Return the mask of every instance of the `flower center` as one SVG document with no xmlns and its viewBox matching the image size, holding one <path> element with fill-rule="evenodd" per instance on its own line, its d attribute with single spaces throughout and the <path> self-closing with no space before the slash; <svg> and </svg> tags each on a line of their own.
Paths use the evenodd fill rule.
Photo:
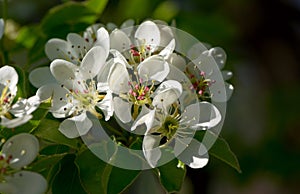
<svg viewBox="0 0 300 194">
<path fill-rule="evenodd" d="M 154 81 L 151 86 L 148 86 L 147 82 L 143 82 L 143 80 L 139 79 L 138 80 L 140 81 L 129 81 L 128 84 L 130 87 L 130 89 L 127 94 L 129 102 L 130 102 L 135 105 L 140 106 L 147 104 L 151 104 L 151 99 L 150 97 L 153 92 L 154 85 Z"/>
<path fill-rule="evenodd" d="M 94 80 L 92 80 L 88 83 L 85 82 L 87 81 L 80 81 L 76 82 L 83 88 L 79 89 L 71 90 L 66 89 L 70 92 L 66 94 L 67 100 L 69 103 L 74 104 L 73 105 L 75 109 L 73 115 L 77 115 L 84 111 L 88 111 L 95 115 L 96 117 L 101 118 L 103 118 L 101 114 L 97 112 L 95 107 L 98 102 L 102 100 L 105 96 L 100 94 L 99 93 L 96 88 L 96 85 Z M 59 100 L 63 100 L 62 98 Z"/>
<path fill-rule="evenodd" d="M 2 91 L 0 98 L 0 116 L 6 115 L 7 113 L 10 108 L 13 101 L 14 97 L 9 90 L 8 86 L 5 86 Z M 9 80 L 8 81 L 9 83 Z"/>
<path fill-rule="evenodd" d="M 206 77 L 206 73 L 202 71 L 201 71 L 196 67 L 195 67 L 193 72 L 187 68 L 186 69 L 186 73 L 188 76 L 192 85 L 189 88 L 197 93 L 198 98 L 204 100 L 210 98 L 211 98 L 211 96 L 209 92 L 209 87 L 216 82 L 213 80 L 205 78 Z"/>
<path fill-rule="evenodd" d="M 170 140 L 174 135 L 179 127 L 179 121 L 177 117 L 172 115 L 167 115 L 164 120 L 161 126 L 157 131 L 157 132 L 162 133 L 160 134 L 168 139 L 166 140 Z"/>
<path fill-rule="evenodd" d="M 145 44 L 145 40 L 138 40 L 140 44 L 139 46 L 133 45 L 131 45 L 131 47 L 129 51 L 130 55 L 129 62 L 129 64 L 138 64 L 143 61 L 147 58 L 151 56 L 153 53 L 151 51 L 151 46 Z"/>
</svg>

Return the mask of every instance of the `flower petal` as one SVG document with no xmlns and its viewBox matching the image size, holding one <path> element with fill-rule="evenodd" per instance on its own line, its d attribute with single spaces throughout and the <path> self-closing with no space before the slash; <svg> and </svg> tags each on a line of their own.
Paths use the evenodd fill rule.
<svg viewBox="0 0 300 194">
<path fill-rule="evenodd" d="M 19 99 L 12 107 L 9 111 L 14 115 L 14 116 L 19 117 L 30 114 L 37 109 L 41 102 L 39 97 L 37 96 L 33 96 L 27 99 Z"/>
<path fill-rule="evenodd" d="M 208 152 L 206 148 L 203 144 L 198 141 L 194 139 L 192 139 L 188 145 L 186 145 L 180 140 L 176 139 L 175 141 L 175 145 L 174 152 L 177 158 L 192 168 L 201 168 L 205 166 L 208 162 L 209 157 Z M 179 153 L 178 152 L 177 150 L 182 150 L 183 147 L 185 147 L 185 150 Z"/>
<path fill-rule="evenodd" d="M 139 65 L 137 69 L 138 69 L 138 73 L 141 79 L 145 81 L 150 80 L 155 80 L 159 82 L 162 82 L 167 76 L 170 70 L 168 63 L 165 61 L 163 57 L 155 55 L 147 58 L 141 63 Z"/>
<path fill-rule="evenodd" d="M 37 88 L 42 87 L 40 86 L 45 85 L 51 83 L 56 83 L 56 80 L 51 73 L 50 68 L 48 67 L 39 67 L 30 72 L 29 76 L 29 80 L 32 85 Z"/>
<path fill-rule="evenodd" d="M 114 97 L 113 102 L 113 103 L 115 114 L 123 123 L 127 123 L 131 121 L 131 107 L 132 105 L 126 101 L 125 101 L 118 97 Z"/>
<path fill-rule="evenodd" d="M 154 97 L 152 102 L 153 106 L 160 108 L 164 110 L 167 110 L 167 107 L 173 103 L 177 100 L 178 100 L 182 93 L 182 85 L 178 82 L 174 80 L 168 80 L 160 84 L 160 86 L 158 87 L 153 95 Z"/>
<path fill-rule="evenodd" d="M 172 39 L 166 47 L 164 47 L 164 48 L 159 54 L 159 55 L 164 57 L 166 59 L 170 56 L 171 52 L 172 54 L 175 48 L 175 39 Z"/>
<path fill-rule="evenodd" d="M 101 102 L 97 103 L 97 107 L 99 107 L 103 112 L 105 116 L 105 121 L 108 121 L 113 114 L 114 111 L 113 100 L 112 92 L 111 91 L 107 91 L 107 92 L 104 98 Z"/>
<path fill-rule="evenodd" d="M 78 74 L 78 67 L 72 63 L 64 60 L 59 59 L 55 59 L 50 65 L 50 69 L 52 74 L 59 83 L 64 85 L 65 86 L 70 89 L 72 89 L 76 88 L 74 84 L 78 83 L 75 80 L 80 78 Z"/>
<path fill-rule="evenodd" d="M 104 65 L 106 60 L 106 52 L 104 48 L 100 46 L 95 46 L 87 52 L 87 53 L 83 59 L 80 66 L 80 72 L 83 77 L 83 79 L 91 79 L 93 78 L 100 72 Z"/>
<path fill-rule="evenodd" d="M 233 75 L 233 73 L 232 72 L 227 70 L 223 70 L 222 73 L 223 79 L 225 80 L 229 80 Z"/>
<path fill-rule="evenodd" d="M 110 37 L 110 43 L 111 49 L 115 49 L 121 52 L 122 52 L 126 51 L 130 49 L 131 41 L 128 37 L 122 30 L 116 29 L 115 30 L 111 32 Z"/>
<path fill-rule="evenodd" d="M 139 46 L 142 42 L 143 43 L 147 46 L 150 46 L 150 51 L 152 52 L 156 50 L 157 46 L 159 46 L 160 42 L 160 33 L 159 29 L 155 23 L 151 21 L 145 21 L 139 26 L 135 33 L 135 36 L 134 36 L 137 40 Z"/>
<path fill-rule="evenodd" d="M 191 60 L 193 60 L 199 57 L 199 54 L 200 56 L 203 52 L 207 51 L 207 48 L 201 43 L 199 42 L 195 44 L 188 50 L 187 57 Z"/>
<path fill-rule="evenodd" d="M 2 116 L 1 118 L 1 122 L 0 125 L 8 128 L 14 128 L 23 124 L 27 123 L 32 117 L 32 115 L 23 115 L 25 116 L 15 118 L 13 119 L 7 119 L 7 118 Z"/>
<path fill-rule="evenodd" d="M 155 116 L 156 109 L 150 110 L 145 106 L 143 106 L 142 109 L 143 109 L 141 113 L 140 112 L 141 116 L 137 118 L 131 128 L 131 131 L 135 130 L 137 127 L 143 124 L 147 125 L 146 126 L 146 130 L 145 134 L 147 134 L 150 129 L 152 128 Z M 147 111 L 144 110 L 146 109 Z M 144 113 L 146 114 L 143 114 Z"/>
<path fill-rule="evenodd" d="M 161 151 L 159 148 L 159 144 L 161 139 L 160 136 L 157 136 L 149 134 L 147 135 L 145 135 L 143 141 L 143 152 L 145 157 L 149 164 L 152 168 L 155 168 L 161 156 Z"/>
<path fill-rule="evenodd" d="M 33 135 L 26 133 L 22 133 L 15 135 L 7 140 L 4 144 L 2 148 L 2 153 L 4 153 L 6 157 L 12 156 L 11 163 L 10 162 L 9 166 L 15 169 L 19 169 L 31 163 L 36 157 L 39 151 L 39 143 L 37 138 Z"/>
<path fill-rule="evenodd" d="M 214 58 L 216 62 L 219 67 L 219 69 L 222 69 L 225 65 L 227 57 L 226 53 L 222 48 L 218 47 L 213 47 L 215 48 L 212 48 L 208 50 L 203 52 L 204 55 L 210 56 Z"/>
<path fill-rule="evenodd" d="M 9 194 L 41 194 L 46 192 L 47 188 L 47 182 L 45 178 L 41 175 L 37 173 L 28 171 L 21 171 L 16 173 L 12 176 L 7 176 L 5 177 L 7 181 L 7 182 L 3 184 L 8 184 L 14 187 L 10 190 Z M 1 191 L 1 186 L 0 189 Z"/>
<path fill-rule="evenodd" d="M 58 130 L 62 133 L 67 137 L 70 138 L 75 138 L 85 134 L 89 131 L 92 126 L 92 124 L 91 120 L 87 117 L 86 112 L 84 112 L 79 115 L 64 120 L 60 125 Z"/>
<path fill-rule="evenodd" d="M 4 86 L 8 86 L 12 95 L 16 95 L 18 79 L 18 75 L 16 71 L 13 67 L 9 66 L 4 66 L 0 68 L 0 84 L 3 84 Z"/>
<path fill-rule="evenodd" d="M 117 62 L 113 64 L 110 70 L 108 78 L 108 82 L 110 90 L 111 90 L 116 94 L 123 93 L 127 93 L 129 90 L 128 82 L 130 81 L 128 72 L 124 64 L 120 63 L 121 62 Z"/>
<path fill-rule="evenodd" d="M 216 126 L 221 121 L 222 117 L 220 111 L 212 104 L 208 102 L 199 102 L 199 111 L 200 109 L 199 116 L 199 123 L 191 127 L 194 129 L 200 130 L 204 130 L 209 129 Z M 193 112 L 190 110 L 186 111 L 189 112 Z"/>
<path fill-rule="evenodd" d="M 106 59 L 109 53 L 110 46 L 110 42 L 109 35 L 106 29 L 102 27 L 101 28 L 97 30 L 97 39 L 94 45 L 95 46 L 102 46 L 106 52 L 104 56 L 105 56 Z"/>
<path fill-rule="evenodd" d="M 69 43 L 66 41 L 61 39 L 53 38 L 48 41 L 45 46 L 45 52 L 47 56 L 50 60 L 59 59 L 64 59 L 70 61 L 71 61 L 71 54 L 73 57 L 73 55 L 77 57 L 77 53 L 75 53 L 71 47 L 70 43 Z M 70 53 L 70 54 L 68 53 L 69 51 Z"/>
<path fill-rule="evenodd" d="M 168 63 L 176 67 L 183 72 L 185 71 L 186 66 L 186 62 L 184 58 L 179 55 L 175 53 L 171 53 L 169 56 L 168 60 L 167 58 Z"/>
</svg>

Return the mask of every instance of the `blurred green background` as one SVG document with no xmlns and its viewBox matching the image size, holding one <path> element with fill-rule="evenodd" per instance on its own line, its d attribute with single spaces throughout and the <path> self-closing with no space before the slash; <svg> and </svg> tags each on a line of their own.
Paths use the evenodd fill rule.
<svg viewBox="0 0 300 194">
<path fill-rule="evenodd" d="M 295 194 L 300 192 L 300 102 L 300 48 L 300 0 L 294 0 L 194 0 L 168 0 L 164 1 L 154 0 L 109 0 L 103 13 L 99 18 L 99 22 L 104 23 L 113 22 L 119 25 L 127 19 L 132 18 L 140 22 L 148 18 L 165 20 L 170 23 L 174 20 L 177 27 L 191 34 L 201 41 L 224 48 L 228 55 L 226 69 L 233 71 L 234 76 L 230 81 L 235 87 L 235 91 L 228 103 L 227 113 L 222 135 L 229 143 L 233 151 L 237 155 L 242 170 L 241 174 L 220 161 L 212 159 L 207 167 L 197 170 L 188 169 L 188 175 L 183 193 L 232 194 Z M 53 0 L 44 1 L 36 0 L 10 0 L 8 4 L 8 16 L 20 26 L 38 23 L 50 8 L 65 1 Z"/>
</svg>

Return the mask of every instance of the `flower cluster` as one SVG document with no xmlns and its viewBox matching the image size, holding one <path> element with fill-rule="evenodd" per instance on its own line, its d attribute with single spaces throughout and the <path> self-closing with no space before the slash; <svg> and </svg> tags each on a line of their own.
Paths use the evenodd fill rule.
<svg viewBox="0 0 300 194">
<path fill-rule="evenodd" d="M 52 102 L 49 111 L 53 117 L 61 122 L 58 129 L 67 139 L 82 138 L 95 139 L 95 133 L 101 129 L 96 127 L 101 123 L 106 123 L 105 131 L 117 145 L 128 147 L 141 140 L 142 159 L 152 169 L 165 163 L 164 158 L 178 158 L 180 167 L 185 164 L 193 168 L 200 168 L 206 165 L 208 161 L 208 148 L 201 142 L 193 138 L 197 131 L 212 129 L 219 125 L 223 118 L 222 112 L 214 102 L 225 102 L 232 94 L 233 86 L 223 81 L 230 78 L 232 73 L 228 71 L 219 72 L 225 64 L 226 54 L 221 48 L 206 48 L 200 42 L 187 47 L 181 39 L 176 29 L 160 21 L 145 21 L 138 26 L 134 26 L 133 20 L 127 20 L 120 28 L 112 24 L 105 26 L 101 24 L 96 24 L 86 29 L 82 36 L 75 33 L 69 33 L 65 40 L 54 38 L 49 40 L 45 47 L 45 53 L 51 61 L 50 66 L 39 67 L 30 72 L 29 79 L 31 84 L 37 88 L 36 95 L 26 99 L 21 98 L 15 99 L 17 92 L 18 75 L 15 69 L 10 66 L 0 67 L 0 110 L 1 126 L 7 128 L 14 128 L 28 122 L 32 117 L 31 113 L 37 109 L 42 102 Z M 2 147 L 0 158 L 0 190 L 18 193 L 18 189 L 24 186 L 24 192 L 27 191 L 25 177 L 30 177 L 41 185 L 42 191 L 47 185 L 40 175 L 25 171 L 16 171 L 31 163 L 38 153 L 38 143 L 34 136 L 27 134 L 18 134 L 9 139 Z M 3 31 L 3 20 L 0 20 L 0 38 Z"/>
<path fill-rule="evenodd" d="M 203 144 L 192 138 L 196 130 L 206 130 L 214 127 L 219 124 L 222 118 L 221 114 L 217 107 L 212 103 L 213 99 L 220 101 L 225 101 L 229 98 L 232 91 L 232 85 L 223 83 L 223 78 L 217 78 L 219 71 L 224 65 L 226 58 L 225 52 L 220 48 L 214 48 L 208 49 L 200 43 L 193 45 L 184 55 L 175 49 L 181 44 L 173 28 L 159 21 L 146 21 L 138 26 L 134 26 L 133 20 L 128 20 L 119 29 L 115 24 L 109 28 L 102 25 L 95 25 L 87 29 L 82 36 L 72 33 L 68 34 L 67 40 L 51 39 L 46 45 L 46 53 L 51 62 L 50 67 L 43 67 L 35 69 L 30 75 L 31 84 L 39 88 L 37 94 L 41 100 L 45 100 L 51 97 L 52 105 L 50 111 L 55 118 L 64 118 L 58 130 L 69 138 L 73 138 L 88 135 L 93 126 L 92 118 L 103 119 L 109 123 L 112 116 L 124 130 L 141 135 L 143 139 L 142 149 L 146 160 L 151 167 L 156 167 L 158 161 L 161 157 L 161 148 L 172 146 L 173 153 L 178 159 L 193 168 L 198 168 L 204 166 L 208 160 L 207 150 Z M 224 79 L 230 78 L 230 72 L 223 72 Z M 184 78 L 178 78 L 177 71 L 184 75 Z M 221 91 L 220 87 L 227 88 Z M 197 94 L 193 99 L 192 94 Z"/>
</svg>

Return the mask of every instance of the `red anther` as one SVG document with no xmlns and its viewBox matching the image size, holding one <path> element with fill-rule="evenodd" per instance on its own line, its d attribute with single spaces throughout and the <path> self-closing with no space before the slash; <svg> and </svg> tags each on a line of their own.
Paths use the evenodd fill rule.
<svg viewBox="0 0 300 194">
<path fill-rule="evenodd" d="M 135 86 L 136 91 L 137 90 L 139 89 L 139 85 L 137 83 Z"/>
</svg>

